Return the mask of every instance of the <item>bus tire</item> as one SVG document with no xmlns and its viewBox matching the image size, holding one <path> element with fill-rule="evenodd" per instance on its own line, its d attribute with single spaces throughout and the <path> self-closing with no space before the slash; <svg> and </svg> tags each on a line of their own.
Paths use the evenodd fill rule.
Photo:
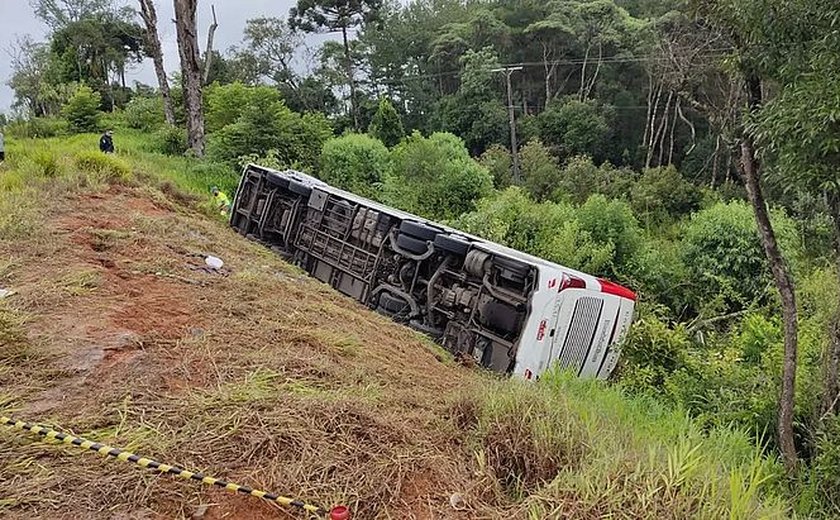
<svg viewBox="0 0 840 520">
<path fill-rule="evenodd" d="M 312 192 L 312 188 L 306 185 L 301 183 L 294 180 L 290 180 L 289 185 L 289 191 L 298 195 L 304 198 L 308 198 Z"/>
<path fill-rule="evenodd" d="M 278 174 L 273 172 L 268 172 L 265 178 L 267 183 L 273 186 L 277 186 L 281 189 L 289 189 L 290 184 L 290 180 L 286 178 L 282 177 Z"/>
<path fill-rule="evenodd" d="M 452 235 L 438 234 L 434 240 L 434 244 L 437 249 L 461 256 L 465 256 L 469 250 L 470 242 L 460 237 Z"/>
<path fill-rule="evenodd" d="M 441 233 L 441 230 L 431 227 L 421 223 L 406 220 L 401 223 L 400 229 L 400 233 L 425 241 L 433 241 L 437 235 Z"/>
<path fill-rule="evenodd" d="M 428 251 L 427 241 L 422 240 L 403 234 L 399 234 L 396 241 L 398 247 L 412 254 L 421 255 Z"/>
</svg>

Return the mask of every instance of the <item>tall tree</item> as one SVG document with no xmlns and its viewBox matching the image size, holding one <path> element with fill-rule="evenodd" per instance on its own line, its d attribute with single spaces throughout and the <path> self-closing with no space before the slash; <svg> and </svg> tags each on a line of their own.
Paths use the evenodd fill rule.
<svg viewBox="0 0 840 520">
<path fill-rule="evenodd" d="M 785 466 L 790 472 L 796 467 L 797 457 L 793 428 L 798 340 L 798 318 L 793 278 L 778 243 L 762 188 L 767 173 L 756 152 L 756 134 L 742 121 L 735 130 L 740 158 L 739 167 L 757 223 L 761 240 L 781 302 L 784 333 L 784 350 L 777 430 L 779 445 Z M 741 86 L 744 111 L 748 120 L 759 118 L 763 109 L 763 81 L 774 54 L 782 50 L 776 45 L 778 33 L 790 28 L 783 27 L 786 14 L 785 9 L 795 3 L 783 4 L 769 0 L 698 0 L 698 12 L 725 35 L 735 54 L 735 66 L 731 69 L 732 80 Z"/>
<path fill-rule="evenodd" d="M 205 52 L 205 60 L 203 70 L 203 82 L 205 85 L 209 83 L 211 68 L 214 58 L 213 46 L 214 42 L 215 33 L 219 26 L 215 9 L 215 5 L 211 5 L 212 15 L 213 19 L 208 31 L 206 51 Z"/>
<path fill-rule="evenodd" d="M 72 23 L 88 18 L 95 18 L 113 10 L 113 0 L 29 0 L 37 17 L 41 19 L 51 30 L 58 30 Z"/>
<path fill-rule="evenodd" d="M 260 75 L 270 79 L 279 84 L 284 84 L 294 89 L 298 88 L 297 79 L 292 64 L 295 54 L 300 48 L 303 42 L 300 35 L 291 30 L 287 22 L 278 18 L 267 17 L 247 20 L 244 32 L 244 38 L 245 48 L 239 52 L 249 54 L 256 64 Z"/>
<path fill-rule="evenodd" d="M 354 126 L 358 131 L 359 125 L 358 102 L 356 95 L 356 80 L 348 34 L 349 30 L 353 28 L 374 20 L 383 2 L 382 0 L 298 0 L 297 6 L 290 10 L 289 24 L 294 29 L 299 29 L 305 32 L 341 32 L 344 51 L 344 64 L 350 92 L 351 109 Z"/>
<path fill-rule="evenodd" d="M 183 82 L 184 104 L 186 111 L 186 122 L 189 148 L 198 156 L 203 156 L 205 147 L 205 137 L 202 95 L 202 68 L 200 58 L 196 20 L 197 0 L 174 0 L 176 27 Z"/>
<path fill-rule="evenodd" d="M 157 26 L 157 15 L 155 6 L 153 0 L 139 0 L 140 6 L 140 13 L 145 25 L 146 49 L 151 56 L 153 61 L 161 95 L 163 101 L 165 118 L 169 125 L 175 125 L 175 114 L 168 80 L 164 64 L 163 54 Z"/>
<path fill-rule="evenodd" d="M 769 101 L 754 125 L 763 158 L 775 164 L 775 181 L 786 191 L 804 190 L 824 199 L 833 222 L 835 264 L 840 277 L 840 179 L 837 174 L 837 165 L 840 160 L 840 130 L 836 122 L 838 105 L 836 96 L 840 89 L 840 33 L 833 29 L 840 20 L 840 6 L 831 0 L 814 0 L 806 2 L 791 2 L 799 7 L 798 13 L 786 17 L 782 51 L 776 55 L 781 60 L 773 69 L 779 95 Z M 819 421 L 840 410 L 840 308 L 830 327 L 829 342 L 823 360 L 823 393 L 817 414 Z M 805 23 L 796 28 L 795 20 Z"/>
</svg>

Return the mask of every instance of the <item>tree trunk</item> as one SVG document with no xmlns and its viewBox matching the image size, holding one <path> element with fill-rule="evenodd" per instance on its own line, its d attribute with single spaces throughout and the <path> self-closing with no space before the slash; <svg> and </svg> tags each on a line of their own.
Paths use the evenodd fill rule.
<svg viewBox="0 0 840 520">
<path fill-rule="evenodd" d="M 840 307 L 838 307 L 836 316 L 833 321 L 829 344 L 823 362 L 824 371 L 823 390 L 820 409 L 820 420 L 824 419 L 828 415 L 836 413 L 840 399 L 840 383 L 837 379 L 840 375 Z M 838 277 L 840 277 L 840 193 L 831 193 L 828 198 L 829 207 L 834 221 L 835 249 L 835 259 Z"/>
<path fill-rule="evenodd" d="M 164 64 L 161 44 L 158 33 L 157 24 L 157 15 L 153 0 L 140 0 L 141 15 L 146 27 L 146 40 L 148 49 L 152 56 L 155 70 L 163 103 L 166 122 L 170 125 L 175 125 L 175 116 L 172 99 Z"/>
<path fill-rule="evenodd" d="M 583 101 L 585 100 L 584 93 L 585 89 L 588 60 L 591 48 L 591 43 L 589 43 L 586 48 L 583 60 L 581 71 L 581 77 L 579 91 L 578 95 L 580 100 Z"/>
<path fill-rule="evenodd" d="M 201 67 L 196 25 L 196 16 L 197 0 L 174 0 L 178 43 L 183 80 L 184 102 L 186 113 L 186 121 L 189 148 L 198 156 L 204 156 L 205 141 L 204 120 L 202 101 L 202 86 Z"/>
<path fill-rule="evenodd" d="M 345 57 L 345 63 L 350 91 L 351 111 L 355 130 L 359 130 L 358 116 L 356 102 L 356 88 L 352 62 L 351 57 L 349 44 L 346 27 L 342 27 L 342 32 Z"/>
<path fill-rule="evenodd" d="M 779 444 L 785 467 L 789 471 L 795 470 L 797 455 L 794 441 L 793 426 L 796 366 L 797 362 L 797 313 L 793 280 L 779 248 L 760 184 L 760 165 L 756 155 L 752 136 L 745 132 L 741 136 L 740 150 L 741 154 L 740 168 L 749 199 L 753 207 L 763 247 L 771 269 L 775 284 L 780 294 L 781 300 L 784 330 L 784 348 L 782 382 L 779 406 L 778 425 Z M 745 82 L 749 111 L 752 115 L 760 109 L 761 101 L 761 80 L 753 75 L 747 75 Z"/>
<path fill-rule="evenodd" d="M 209 28 L 205 58 L 203 80 L 203 84 L 207 85 L 209 81 L 210 71 L 212 63 L 212 54 L 214 38 L 215 33 L 218 27 L 218 24 L 215 9 L 215 5 L 211 5 L 211 9 L 213 18 L 213 21 Z"/>
</svg>

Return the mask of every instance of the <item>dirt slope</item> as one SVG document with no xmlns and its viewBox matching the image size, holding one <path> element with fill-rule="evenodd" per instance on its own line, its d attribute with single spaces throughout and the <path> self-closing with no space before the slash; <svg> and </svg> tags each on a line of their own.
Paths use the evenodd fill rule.
<svg viewBox="0 0 840 520">
<path fill-rule="evenodd" d="M 0 285 L 18 291 L 1 306 L 0 408 L 20 419 L 48 424 L 157 459 L 239 483 L 305 499 L 326 506 L 346 502 L 359 518 L 470 518 L 474 514 L 455 511 L 449 503 L 453 492 L 465 495 L 480 484 L 470 469 L 470 454 L 448 414 L 460 391 L 478 380 L 476 374 L 442 361 L 428 342 L 308 278 L 263 249 L 195 211 L 188 198 L 143 187 L 112 186 L 98 192 L 58 197 L 45 206 L 40 226 L 27 240 L 0 244 Z M 0 515 L 4 518 L 306 518 L 253 499 L 146 472 L 134 466 L 65 447 L 46 444 L 4 429 L 0 433 Z M 205 253 L 223 258 L 226 272 L 219 274 L 202 270 Z"/>
</svg>

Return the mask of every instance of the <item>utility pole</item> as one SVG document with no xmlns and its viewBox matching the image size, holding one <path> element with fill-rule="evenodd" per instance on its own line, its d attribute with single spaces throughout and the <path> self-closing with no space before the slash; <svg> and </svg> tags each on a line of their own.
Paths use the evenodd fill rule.
<svg viewBox="0 0 840 520">
<path fill-rule="evenodd" d="M 523 66 L 516 66 L 514 67 L 505 67 L 491 70 L 491 72 L 504 72 L 506 76 L 506 81 L 510 131 L 513 174 L 514 183 L 520 184 L 521 178 L 516 131 L 515 114 L 515 108 L 513 102 L 513 97 L 511 81 L 511 76 L 513 72 L 522 70 Z"/>
</svg>

